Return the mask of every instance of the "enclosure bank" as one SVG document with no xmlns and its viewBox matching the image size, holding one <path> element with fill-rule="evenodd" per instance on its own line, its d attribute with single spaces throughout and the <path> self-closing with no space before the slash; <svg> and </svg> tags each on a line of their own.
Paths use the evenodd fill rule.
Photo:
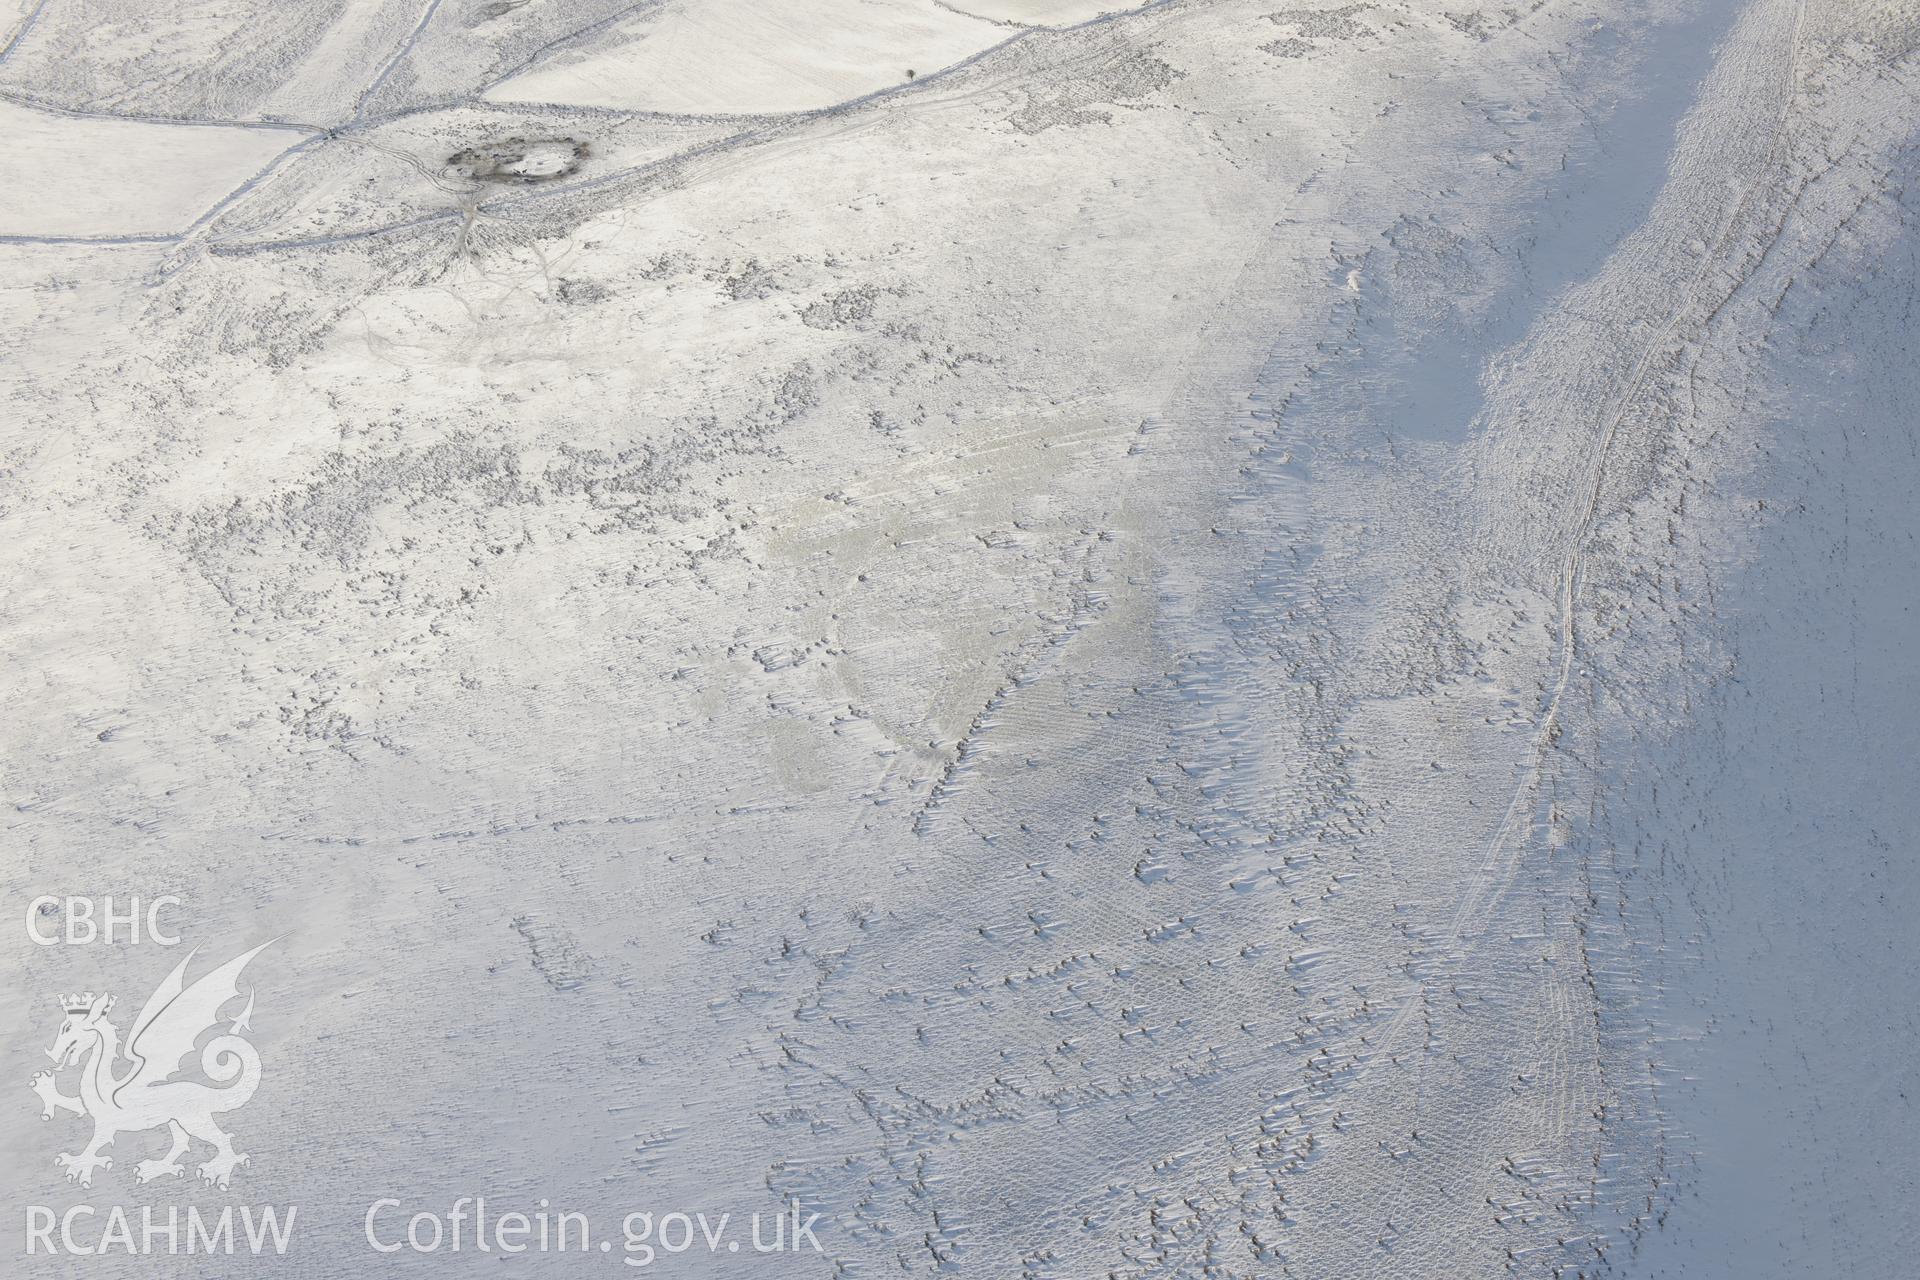
<svg viewBox="0 0 1920 1280">
<path fill-rule="evenodd" d="M 217 1212 L 194 1206 L 141 1206 L 133 1212 L 118 1204 L 102 1211 L 84 1203 L 59 1212 L 48 1206 L 32 1205 L 26 1207 L 26 1254 L 87 1255 L 122 1253 L 134 1256 L 192 1254 L 285 1254 L 294 1226 L 298 1206 L 222 1206 Z"/>
</svg>

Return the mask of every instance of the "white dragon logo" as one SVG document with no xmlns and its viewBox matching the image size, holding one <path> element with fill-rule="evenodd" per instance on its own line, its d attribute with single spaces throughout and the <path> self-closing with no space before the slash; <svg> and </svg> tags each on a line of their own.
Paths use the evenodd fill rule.
<svg viewBox="0 0 1920 1280">
<path fill-rule="evenodd" d="M 119 1134 L 167 1126 L 172 1145 L 163 1159 L 142 1159 L 135 1168 L 138 1182 L 185 1172 L 180 1162 L 194 1137 L 215 1147 L 213 1157 L 198 1166 L 200 1179 L 226 1189 L 235 1166 L 248 1163 L 213 1117 L 239 1108 L 253 1096 L 262 1074 L 256 1049 L 238 1033 L 249 1029 L 254 1000 L 249 989 L 246 1007 L 224 1033 L 208 1041 L 199 1058 L 203 1074 L 225 1087 L 174 1078 L 202 1035 L 218 1025 L 220 1009 L 240 994 L 236 981 L 246 964 L 275 940 L 268 940 L 187 985 L 183 981 L 192 953 L 159 984 L 135 1019 L 125 1045 L 126 1069 L 117 1068 L 122 1052 L 118 1028 L 107 1019 L 114 997 L 93 993 L 64 997 L 60 1002 L 66 1016 L 48 1054 L 59 1071 L 80 1064 L 79 1096 L 61 1094 L 52 1071 L 37 1072 L 31 1083 L 49 1120 L 59 1110 L 92 1117 L 96 1128 L 83 1154 L 55 1156 L 69 1180 L 90 1187 L 96 1168 L 112 1169 L 113 1160 L 100 1154 Z"/>
</svg>

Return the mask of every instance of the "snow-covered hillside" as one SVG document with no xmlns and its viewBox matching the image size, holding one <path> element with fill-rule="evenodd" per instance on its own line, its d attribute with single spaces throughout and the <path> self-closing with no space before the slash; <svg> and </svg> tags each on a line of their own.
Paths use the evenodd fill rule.
<svg viewBox="0 0 1920 1280">
<path fill-rule="evenodd" d="M 0 18 L 0 104 L 15 173 L 0 195 L 0 785 L 4 786 L 0 1193 L 10 1274 L 347 1277 L 475 1271 L 626 1274 L 642 1260 L 627 1215 L 732 1215 L 732 1234 L 646 1247 L 650 1266 L 700 1276 L 1885 1278 L 1914 1275 L 1920 752 L 1920 349 L 1920 9 L 1910 0 L 1447 0 L 1446 4 L 872 0 L 336 0 L 308 5 L 22 0 Z M 258 1092 L 223 1121 L 249 1163 L 157 1177 L 169 1130 L 126 1128 L 82 1180 L 92 1119 L 135 1112 L 56 1039 L 107 1024 L 137 1051 L 143 1001 L 195 947 L 190 978 L 272 937 L 219 1018 L 259 1050 Z M 167 1255 L 102 1243 L 110 1205 L 140 1212 L 297 1207 L 285 1255 Z M 595 1230 L 584 1254 L 403 1248 L 409 1217 L 484 1197 L 493 1213 L 578 1210 Z M 158 901 L 183 942 L 66 945 L 105 896 Z M 799 1203 L 820 1246 L 759 1254 L 739 1224 Z"/>
</svg>

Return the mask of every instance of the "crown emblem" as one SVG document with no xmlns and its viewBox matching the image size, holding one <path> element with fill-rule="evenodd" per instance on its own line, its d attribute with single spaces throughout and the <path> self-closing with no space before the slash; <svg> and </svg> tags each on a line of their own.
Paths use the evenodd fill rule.
<svg viewBox="0 0 1920 1280">
<path fill-rule="evenodd" d="M 81 994 L 72 994 L 62 997 L 61 1004 L 64 1011 L 69 1014 L 84 1014 L 91 1009 L 95 996 L 94 992 L 88 992 Z M 112 1004 L 109 999 L 108 1005 Z"/>
</svg>

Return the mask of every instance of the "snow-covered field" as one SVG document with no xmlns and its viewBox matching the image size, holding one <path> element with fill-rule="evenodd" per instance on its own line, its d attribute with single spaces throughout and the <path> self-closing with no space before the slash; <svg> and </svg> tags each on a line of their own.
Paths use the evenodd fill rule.
<svg viewBox="0 0 1920 1280">
<path fill-rule="evenodd" d="M 14 166 L 0 203 L 0 784 L 0 997 L 0 1242 L 9 1276 L 353 1277 L 488 1272 L 732 1276 L 1909 1278 L 1917 1273 L 1919 980 L 1920 540 L 1920 7 L 1911 0 L 1564 0 L 1359 4 L 1169 0 L 1124 10 L 1080 0 L 335 0 L 309 5 L 24 0 L 0 13 L 0 118 Z M 284 1253 L 176 1251 L 143 1218 L 292 1212 Z M 504 1250 L 499 1215 L 568 1210 L 592 1223 L 588 1248 Z M 178 939 L 84 942 L 133 897 Z M 233 988 L 166 984 L 193 980 L 272 938 Z M 745 1224 L 812 1221 L 763 1254 Z M 180 1079 L 149 1085 L 205 1029 Z M 251 1093 L 206 1120 L 212 1087 Z"/>
</svg>

